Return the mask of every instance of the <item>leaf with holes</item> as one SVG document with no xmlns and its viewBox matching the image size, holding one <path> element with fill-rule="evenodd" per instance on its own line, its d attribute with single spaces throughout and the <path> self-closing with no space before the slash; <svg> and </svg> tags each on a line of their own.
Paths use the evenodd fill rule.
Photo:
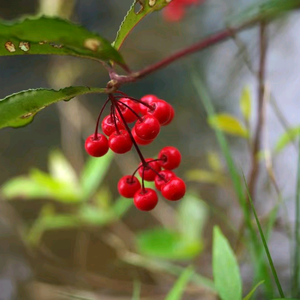
<svg viewBox="0 0 300 300">
<path fill-rule="evenodd" d="M 116 49 L 120 49 L 124 41 L 128 35 L 139 22 L 145 17 L 149 14 L 155 11 L 160 10 L 170 3 L 172 0 L 134 0 L 134 2 L 130 8 L 128 12 L 120 26 L 117 36 L 113 44 Z"/>
<path fill-rule="evenodd" d="M 213 273 L 215 286 L 217 291 L 219 295 L 222 300 L 241 300 L 242 296 L 242 285 L 240 273 L 238 264 L 233 251 L 230 246 L 226 238 L 218 227 L 214 227 L 213 236 Z"/>
<path fill-rule="evenodd" d="M 33 116 L 39 111 L 51 104 L 61 101 L 67 101 L 77 96 L 85 94 L 96 93 L 103 93 L 106 89 L 96 88 L 82 87 L 69 87 L 62 89 L 58 90 L 44 89 L 33 89 L 24 91 L 10 95 L 3 99 L 0 99 L 0 129 L 6 127 L 18 127 L 23 126 L 29 124 L 32 120 Z"/>
<path fill-rule="evenodd" d="M 247 129 L 242 125 L 238 119 L 233 116 L 229 114 L 223 113 L 219 114 L 217 114 L 213 116 L 208 119 L 209 124 L 215 129 L 218 129 L 222 131 L 233 135 L 238 136 L 245 138 L 249 138 L 249 133 Z"/>
<path fill-rule="evenodd" d="M 118 51 L 106 40 L 97 34 L 93 33 L 78 25 L 70 22 L 66 20 L 55 17 L 49 17 L 43 16 L 38 18 L 34 17 L 12 22 L 7 22 L 0 19 L 0 56 L 25 55 L 39 54 L 50 55 L 67 55 L 83 57 L 92 59 L 108 61 L 111 60 L 123 65 L 124 61 Z"/>
</svg>

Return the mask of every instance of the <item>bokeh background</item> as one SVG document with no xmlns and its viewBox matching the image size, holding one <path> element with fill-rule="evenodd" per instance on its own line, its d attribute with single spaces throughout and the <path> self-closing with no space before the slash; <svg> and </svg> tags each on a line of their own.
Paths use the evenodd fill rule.
<svg viewBox="0 0 300 300">
<path fill-rule="evenodd" d="M 163 270 L 143 259 L 142 253 L 137 260 L 123 259 L 124 252 L 137 253 L 135 238 L 139 231 L 158 227 L 178 228 L 178 203 L 167 203 L 162 200 L 151 214 L 140 213 L 132 206 L 121 219 L 102 226 L 79 226 L 47 230 L 33 246 L 24 239 L 24 233 L 33 225 L 44 208 L 66 213 L 73 213 L 74 207 L 58 201 L 43 198 L 32 200 L 20 197 L 7 201 L 7 197 L 2 197 L 0 216 L 0 299 L 66 299 L 79 296 L 83 299 L 131 299 L 134 282 L 141 283 L 142 295 L 146 299 L 163 299 L 180 272 L 176 268 L 193 263 L 197 272 L 211 278 L 211 238 L 213 225 L 219 224 L 229 240 L 234 244 L 238 238 L 237 231 L 242 215 L 227 175 L 226 166 L 213 131 L 207 123 L 207 116 L 192 81 L 192 73 L 197 73 L 205 83 L 217 112 L 228 112 L 243 120 L 238 103 L 244 86 L 249 86 L 253 102 L 251 125 L 256 122 L 257 80 L 254 73 L 258 67 L 258 29 L 251 29 L 241 34 L 238 41 L 231 40 L 177 62 L 163 70 L 157 72 L 138 82 L 123 87 L 123 91 L 136 98 L 152 93 L 170 102 L 175 107 L 176 117 L 171 125 L 163 129 L 155 143 L 142 149 L 146 157 L 155 156 L 162 147 L 170 144 L 179 148 L 183 156 L 183 161 L 177 173 L 186 180 L 189 192 L 205 207 L 203 217 L 203 231 L 199 237 L 203 246 L 202 252 L 188 259 L 176 259 Z M 4 129 L 0 131 L 0 186 L 16 176 L 28 174 L 33 167 L 49 173 L 48 165 L 49 154 L 59 148 L 79 177 L 88 158 L 84 151 L 84 138 L 93 132 L 98 112 L 105 100 L 105 96 L 90 95 L 48 107 L 36 116 L 34 122 L 24 128 L 14 129 Z M 233 14 L 238 12 L 252 1 L 244 0 L 206 0 L 203 4 L 190 8 L 182 21 L 175 23 L 167 23 L 160 12 L 152 14 L 137 26 L 125 42 L 121 51 L 127 62 L 133 70 L 137 70 L 168 55 L 198 40 L 205 35 L 222 29 Z M 269 40 L 266 84 L 270 100 L 267 104 L 262 146 L 271 152 L 286 126 L 293 127 L 299 125 L 299 88 L 300 46 L 298 36 L 300 28 L 299 13 L 292 13 L 287 17 L 281 18 L 269 27 Z M 70 85 L 105 86 L 109 78 L 102 66 L 89 61 L 66 57 L 0 57 L 1 67 L 0 97 L 29 88 L 45 87 L 58 89 Z M 120 23 L 131 4 L 131 0 L 117 0 L 103 1 L 87 0 L 37 1 L 0 0 L 0 17 L 9 20 L 38 13 L 62 15 L 113 41 Z M 291 244 L 286 227 L 292 229 L 294 218 L 293 198 L 295 194 L 297 148 L 292 142 L 280 154 L 272 156 L 273 170 L 284 201 L 278 215 L 270 241 L 270 248 L 283 285 L 290 287 Z M 131 153 L 123 156 L 115 156 L 99 188 L 101 197 L 114 203 L 117 198 L 116 185 L 121 175 L 131 173 L 137 164 L 137 155 Z M 278 200 L 263 159 L 255 196 L 258 213 L 263 219 Z M 250 167 L 250 154 L 247 140 L 234 136 L 227 136 L 236 164 L 247 174 Z M 249 290 L 253 279 L 251 262 L 242 246 L 238 254 L 246 292 Z M 184 299 L 216 299 L 215 295 L 202 287 L 190 285 Z M 250 67 L 245 63 L 248 59 L 252 62 Z"/>
</svg>

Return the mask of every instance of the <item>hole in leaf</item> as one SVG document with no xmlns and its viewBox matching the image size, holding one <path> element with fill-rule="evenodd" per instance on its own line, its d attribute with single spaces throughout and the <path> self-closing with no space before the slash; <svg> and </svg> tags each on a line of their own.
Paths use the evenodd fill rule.
<svg viewBox="0 0 300 300">
<path fill-rule="evenodd" d="M 97 39 L 89 38 L 84 41 L 84 47 L 88 49 L 93 51 L 97 51 L 101 44 L 101 42 Z"/>
<path fill-rule="evenodd" d="M 156 0 L 149 0 L 149 6 L 152 7 L 156 4 Z"/>
<path fill-rule="evenodd" d="M 9 41 L 5 43 L 5 48 L 10 52 L 15 52 L 16 50 L 14 44 L 11 42 Z"/>
<path fill-rule="evenodd" d="M 26 52 L 30 49 L 30 45 L 29 42 L 20 42 L 19 44 L 19 48 L 25 52 Z"/>
<path fill-rule="evenodd" d="M 134 10 L 135 14 L 137 14 L 141 13 L 144 9 L 144 0 L 136 0 L 135 4 L 134 5 Z"/>
</svg>

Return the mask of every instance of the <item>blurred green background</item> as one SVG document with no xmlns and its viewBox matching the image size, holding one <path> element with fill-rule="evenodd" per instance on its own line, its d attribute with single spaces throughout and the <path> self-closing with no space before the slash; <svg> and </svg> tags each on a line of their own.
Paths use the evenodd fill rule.
<svg viewBox="0 0 300 300">
<path fill-rule="evenodd" d="M 153 157 L 166 145 L 177 146 L 183 156 L 183 161 L 177 173 L 187 181 L 188 195 L 179 203 L 168 203 L 161 199 L 156 209 L 150 213 L 141 213 L 131 206 L 131 201 L 119 198 L 116 187 L 120 176 L 134 172 L 139 159 L 133 152 L 123 156 L 111 155 L 95 160 L 89 159 L 84 151 L 84 139 L 93 132 L 98 113 L 106 96 L 90 95 L 48 107 L 39 113 L 32 124 L 20 129 L 4 129 L 0 131 L 0 183 L 3 197 L 0 211 L 0 290 L 4 299 L 132 299 L 132 293 L 141 287 L 143 299 L 163 299 L 185 267 L 191 264 L 199 275 L 195 276 L 183 299 L 218 299 L 211 289 L 211 245 L 213 225 L 218 224 L 231 243 L 236 244 L 242 216 L 223 158 L 213 131 L 207 121 L 207 116 L 192 79 L 197 74 L 206 85 L 216 111 L 230 113 L 243 120 L 239 106 L 242 90 L 249 85 L 252 105 L 251 125 L 256 119 L 257 81 L 246 62 L 250 59 L 253 70 L 257 70 L 257 29 L 252 29 L 240 35 L 241 40 L 231 40 L 199 54 L 195 54 L 122 89 L 127 94 L 137 98 L 151 93 L 171 103 L 176 110 L 176 117 L 171 125 L 163 129 L 154 143 L 141 149 L 146 157 Z M 136 27 L 124 44 L 121 52 L 133 70 L 137 70 L 224 27 L 229 17 L 252 1 L 224 0 L 208 0 L 203 4 L 189 9 L 185 18 L 179 23 L 167 23 L 160 12 L 152 14 Z M 263 146 L 264 150 L 272 150 L 285 129 L 282 123 L 287 122 L 289 127 L 298 126 L 299 96 L 300 92 L 298 86 L 300 60 L 298 56 L 300 45 L 296 38 L 300 28 L 299 12 L 274 22 L 270 28 L 270 43 L 268 59 L 267 87 L 275 100 L 268 103 Z M 24 57 L 1 57 L 0 97 L 29 88 L 45 87 L 58 89 L 70 85 L 105 86 L 109 78 L 102 66 L 89 61 L 66 57 Z M 66 17 L 113 41 L 119 26 L 132 1 L 59 0 L 21 1 L 0 1 L 0 18 L 10 20 L 29 14 L 41 13 Z M 270 241 L 270 246 L 283 286 L 290 287 L 290 258 L 289 237 L 285 230 L 293 221 L 293 206 L 291 199 L 294 194 L 296 179 L 296 152 L 292 142 L 279 154 L 272 157 L 274 173 L 286 204 L 279 212 Z M 277 197 L 263 160 L 258 184 L 256 205 L 263 222 L 276 202 Z M 229 135 L 228 139 L 232 154 L 238 167 L 247 175 L 250 159 L 247 140 L 235 135 Z M 241 268 L 244 295 L 251 290 L 253 276 L 249 255 L 242 244 L 236 253 Z M 241 46 L 244 42 L 247 46 L 247 51 Z"/>
</svg>

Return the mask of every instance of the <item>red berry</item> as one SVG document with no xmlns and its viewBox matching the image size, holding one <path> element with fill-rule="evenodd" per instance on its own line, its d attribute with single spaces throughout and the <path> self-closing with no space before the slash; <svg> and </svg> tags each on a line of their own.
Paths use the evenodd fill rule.
<svg viewBox="0 0 300 300">
<path fill-rule="evenodd" d="M 135 193 L 134 198 L 134 203 L 136 207 L 140 210 L 145 211 L 149 211 L 153 209 L 154 209 L 158 202 L 158 198 L 157 194 L 153 189 L 149 188 L 143 188 L 145 189 L 141 189 Z"/>
<path fill-rule="evenodd" d="M 168 147 L 164 147 L 159 153 L 158 157 L 160 160 L 159 162 L 162 168 L 163 167 L 165 169 L 170 170 L 174 169 L 178 167 L 181 161 L 181 154 L 177 148 L 170 146 L 166 146 Z"/>
<path fill-rule="evenodd" d="M 158 174 L 161 176 L 156 175 L 155 180 L 155 186 L 157 189 L 157 190 L 161 191 L 162 186 L 169 182 L 171 178 L 176 177 L 175 173 L 169 170 L 163 170 Z"/>
<path fill-rule="evenodd" d="M 116 153 L 121 154 L 125 153 L 131 150 L 133 144 L 131 138 L 129 134 L 126 130 L 120 130 L 119 133 L 116 131 L 111 134 L 108 141 L 109 147 L 112 151 Z"/>
<path fill-rule="evenodd" d="M 172 121 L 175 115 L 175 112 L 173 107 L 169 104 L 171 112 L 170 117 L 168 121 L 161 126 L 164 126 L 169 125 Z"/>
<path fill-rule="evenodd" d="M 160 131 L 160 125 L 157 119 L 153 116 L 149 115 L 146 115 L 142 117 L 142 119 L 137 121 L 134 127 L 135 127 L 135 132 L 138 137 L 144 140 L 152 140 L 156 138 Z"/>
<path fill-rule="evenodd" d="M 120 121 L 117 117 L 116 120 L 116 124 L 115 124 L 114 120 L 112 119 L 110 115 L 109 115 L 105 117 L 102 122 L 101 125 L 103 133 L 109 136 L 115 131 L 116 131 L 116 126 L 117 125 L 118 130 L 125 129 L 124 125 Z"/>
<path fill-rule="evenodd" d="M 107 138 L 102 134 L 98 133 L 97 135 L 97 139 L 94 139 L 94 134 L 90 135 L 86 140 L 85 142 L 85 146 L 86 152 L 90 155 L 94 157 L 100 157 L 104 155 L 108 152 L 109 149 L 108 142 Z"/>
<path fill-rule="evenodd" d="M 162 100 L 153 100 L 150 105 L 152 106 L 151 110 L 149 107 L 147 110 L 147 114 L 152 115 L 157 118 L 160 124 L 160 125 L 164 126 L 163 125 L 168 122 L 171 116 L 171 110 L 170 106 L 166 101 Z"/>
<path fill-rule="evenodd" d="M 147 104 L 151 105 L 152 102 L 160 99 L 154 95 L 145 95 L 145 96 L 141 98 L 141 101 L 145 102 Z M 145 105 L 141 103 L 139 105 L 141 113 L 144 115 L 147 114 L 148 106 Z"/>
<path fill-rule="evenodd" d="M 118 183 L 118 190 L 121 196 L 125 197 L 126 198 L 133 198 L 134 194 L 141 188 L 141 185 L 139 181 L 135 176 L 127 175 L 121 178 Z"/>
<path fill-rule="evenodd" d="M 158 173 L 161 171 L 161 167 L 159 163 L 157 161 L 153 161 L 153 158 L 148 158 L 147 160 L 146 158 L 147 166 L 145 167 L 143 166 L 139 168 L 138 173 L 139 171 L 139 175 L 147 181 L 154 181 L 157 174 Z M 141 162 L 139 166 L 143 165 L 142 164 Z M 150 161 L 152 162 L 149 162 Z"/>
<path fill-rule="evenodd" d="M 135 114 L 139 114 L 140 110 L 139 103 L 138 103 L 126 98 L 121 98 L 118 103 L 119 105 L 119 107 L 124 118 L 127 123 L 131 123 L 138 119 L 137 115 Z M 120 118 L 118 111 L 117 114 L 120 120 L 122 120 L 121 116 Z M 125 105 L 121 104 L 124 103 Z"/>
<path fill-rule="evenodd" d="M 177 177 L 173 177 L 169 182 L 162 186 L 161 191 L 163 196 L 168 200 L 175 201 L 181 199 L 185 194 L 186 190 L 186 186 L 183 180 Z"/>
<path fill-rule="evenodd" d="M 146 145 L 150 144 L 153 140 L 144 140 L 140 138 L 136 135 L 135 128 L 136 127 L 133 127 L 131 132 L 134 139 L 138 145 Z"/>
</svg>

